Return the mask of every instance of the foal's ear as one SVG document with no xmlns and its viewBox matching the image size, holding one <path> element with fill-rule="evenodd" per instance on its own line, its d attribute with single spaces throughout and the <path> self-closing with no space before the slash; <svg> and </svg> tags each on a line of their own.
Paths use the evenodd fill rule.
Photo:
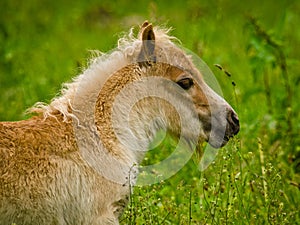
<svg viewBox="0 0 300 225">
<path fill-rule="evenodd" d="M 142 40 L 142 47 L 138 57 L 139 65 L 141 66 L 145 66 L 150 65 L 156 61 L 155 52 L 155 35 L 154 33 L 152 24 L 147 21 L 145 21 L 141 27 L 140 35 Z"/>
</svg>

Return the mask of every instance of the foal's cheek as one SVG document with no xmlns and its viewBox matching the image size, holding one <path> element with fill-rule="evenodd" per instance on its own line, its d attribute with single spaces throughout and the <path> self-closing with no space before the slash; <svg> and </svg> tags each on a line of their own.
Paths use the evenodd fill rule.
<svg viewBox="0 0 300 225">
<path fill-rule="evenodd" d="M 208 104 L 209 104 L 206 96 L 202 90 L 198 87 L 196 86 L 192 88 L 191 87 L 190 93 L 193 103 L 197 110 L 203 110 L 205 111 L 209 109 Z"/>
</svg>

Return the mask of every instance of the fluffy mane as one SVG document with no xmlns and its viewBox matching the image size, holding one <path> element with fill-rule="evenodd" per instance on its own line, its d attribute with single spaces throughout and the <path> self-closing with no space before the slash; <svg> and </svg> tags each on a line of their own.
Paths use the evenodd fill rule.
<svg viewBox="0 0 300 225">
<path fill-rule="evenodd" d="M 104 84 L 108 77 L 120 69 L 127 65 L 137 62 L 137 58 L 141 48 L 142 42 L 140 35 L 140 33 L 136 39 L 134 32 L 134 28 L 131 28 L 129 32 L 119 39 L 117 48 L 107 53 L 102 53 L 95 51 L 96 55 L 90 59 L 88 68 L 81 74 L 74 78 L 72 82 L 64 84 L 58 96 L 51 100 L 52 101 L 48 104 L 41 102 L 36 103 L 29 111 L 30 113 L 41 114 L 46 118 L 49 117 L 54 117 L 58 114 L 62 114 L 65 122 L 72 118 L 76 118 L 76 116 L 71 112 L 77 109 L 73 107 L 75 101 L 82 100 L 84 102 L 94 98 L 99 92 L 99 91 Z M 175 44 L 171 41 L 177 39 L 168 35 L 170 29 L 158 27 L 154 27 L 156 42 L 160 45 L 174 48 Z"/>
</svg>

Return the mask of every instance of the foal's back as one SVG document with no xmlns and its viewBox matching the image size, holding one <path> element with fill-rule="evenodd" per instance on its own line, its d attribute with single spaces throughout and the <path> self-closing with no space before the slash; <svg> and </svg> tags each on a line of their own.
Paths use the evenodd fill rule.
<svg viewBox="0 0 300 225">
<path fill-rule="evenodd" d="M 18 224 L 28 224 L 38 222 L 40 218 L 35 218 L 35 215 L 39 214 L 46 209 L 47 199 L 53 193 L 46 189 L 52 186 L 50 180 L 53 181 L 56 179 L 55 169 L 59 166 L 55 159 L 71 151 L 62 142 L 63 137 L 67 139 L 67 133 L 65 137 L 61 134 L 66 128 L 65 124 L 63 125 L 53 119 L 48 119 L 44 121 L 41 117 L 33 117 L 32 119 L 16 122 L 4 122 L 0 123 L 0 155 L 1 159 L 0 166 L 0 224 L 10 224 L 14 222 Z M 51 221 L 51 217 L 45 218 Z"/>
<path fill-rule="evenodd" d="M 28 120 L 16 122 L 0 122 L 0 224 L 50 224 L 117 224 L 117 218 L 121 212 L 121 208 L 126 205 L 122 202 L 120 196 L 125 196 L 124 190 L 120 190 L 119 186 L 104 179 L 87 166 L 80 156 L 78 149 L 74 140 L 71 122 L 63 122 L 59 115 L 55 117 L 49 117 L 45 119 L 41 117 L 34 117 Z M 108 187 L 104 191 L 100 186 Z M 114 193 L 114 197 L 110 196 L 110 193 Z"/>
</svg>

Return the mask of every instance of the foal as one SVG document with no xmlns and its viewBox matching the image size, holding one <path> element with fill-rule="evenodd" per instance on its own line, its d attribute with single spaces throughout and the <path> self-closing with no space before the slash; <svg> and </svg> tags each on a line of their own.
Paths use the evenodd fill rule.
<svg viewBox="0 0 300 225">
<path fill-rule="evenodd" d="M 171 37 L 167 35 L 167 31 L 145 22 L 141 27 L 138 40 L 131 34 L 126 38 L 120 39 L 118 49 L 108 54 L 94 59 L 89 68 L 71 82 L 65 85 L 61 95 L 53 100 L 49 105 L 37 104 L 32 110 L 37 115 L 22 122 L 0 122 L 0 224 L 37 224 L 41 225 L 52 224 L 119 224 L 118 220 L 128 201 L 131 184 L 134 184 L 137 171 L 134 167 L 141 161 L 145 151 L 159 130 L 164 130 L 185 141 L 191 147 L 206 141 L 215 147 L 224 146 L 239 130 L 239 122 L 236 114 L 229 104 L 206 85 L 201 75 L 188 55 L 173 43 Z"/>
</svg>

